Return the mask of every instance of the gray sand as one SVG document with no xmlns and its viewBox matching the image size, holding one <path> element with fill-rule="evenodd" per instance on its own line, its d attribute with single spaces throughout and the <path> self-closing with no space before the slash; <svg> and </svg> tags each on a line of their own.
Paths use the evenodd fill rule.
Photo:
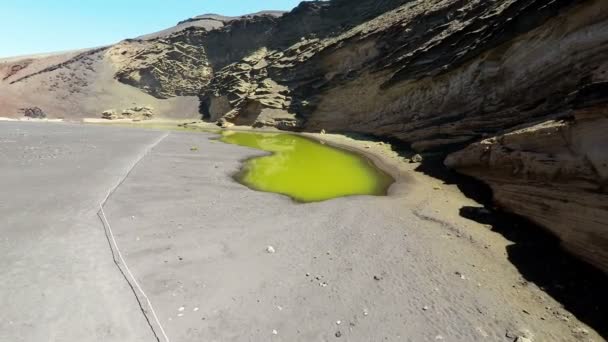
<svg viewBox="0 0 608 342">
<path fill-rule="evenodd" d="M 148 296 L 170 341 L 478 341 L 509 341 L 506 336 L 529 335 L 539 340 L 572 341 L 571 329 L 581 324 L 572 318 L 567 322 L 544 314 L 545 307 L 559 305 L 532 285 L 518 285 L 522 279 L 503 254 L 506 241 L 474 223 L 456 217 L 457 208 L 470 203 L 452 188 L 434 192 L 431 181 L 415 176 L 393 188 L 389 197 L 358 196 L 311 204 L 298 204 L 283 196 L 253 191 L 235 182 L 230 176 L 240 168 L 240 160 L 262 152 L 209 140 L 212 134 L 173 132 L 147 155 L 108 200 L 105 211 L 127 264 Z M 165 133 L 160 131 L 75 125 L 0 122 L 0 210 L 2 235 L 0 245 L 4 257 L 0 264 L 0 341 L 152 341 L 156 340 L 128 284 L 114 263 L 104 229 L 96 214 L 100 201 L 146 148 Z M 274 246 L 275 254 L 267 253 L 266 246 Z M 156 323 L 151 325 L 163 341 Z M 152 316 L 144 301 L 145 312 Z"/>
</svg>

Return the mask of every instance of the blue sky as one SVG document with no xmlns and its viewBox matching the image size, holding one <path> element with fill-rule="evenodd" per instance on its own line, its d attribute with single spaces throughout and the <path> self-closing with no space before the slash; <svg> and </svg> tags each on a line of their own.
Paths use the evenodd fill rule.
<svg viewBox="0 0 608 342">
<path fill-rule="evenodd" d="M 179 21 L 201 14 L 214 13 L 233 16 L 265 10 L 289 10 L 296 6 L 301 0 L 86 0 L 1 0 L 0 17 L 0 57 L 49 52 L 100 46 L 160 30 L 174 25 Z"/>
</svg>

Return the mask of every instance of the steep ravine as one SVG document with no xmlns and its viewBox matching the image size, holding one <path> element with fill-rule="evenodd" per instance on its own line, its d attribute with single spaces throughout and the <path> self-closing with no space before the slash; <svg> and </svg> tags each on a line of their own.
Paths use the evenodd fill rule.
<svg viewBox="0 0 608 342">
<path fill-rule="evenodd" d="M 357 132 L 400 141 L 419 153 L 443 153 L 446 166 L 481 180 L 492 188 L 496 205 L 504 210 L 524 216 L 559 237 L 568 250 L 604 271 L 608 271 L 608 137 L 604 133 L 608 126 L 608 3 L 604 0 L 337 0 L 304 2 L 287 14 L 271 12 L 242 17 L 200 16 L 180 23 L 174 28 L 107 47 L 60 55 L 0 60 L 0 116 L 18 116 L 21 108 L 40 107 L 51 117 L 80 118 L 100 115 L 102 111 L 136 105 L 153 107 L 156 117 L 203 119 L 214 122 L 301 131 Z"/>
</svg>

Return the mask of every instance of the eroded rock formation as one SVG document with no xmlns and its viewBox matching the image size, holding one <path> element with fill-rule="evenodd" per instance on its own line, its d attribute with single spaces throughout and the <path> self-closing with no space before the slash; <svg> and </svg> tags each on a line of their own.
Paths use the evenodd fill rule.
<svg viewBox="0 0 608 342">
<path fill-rule="evenodd" d="M 557 120 L 552 120 L 516 130 L 472 144 L 462 150 L 449 155 L 445 161 L 445 165 L 482 180 L 491 185 L 496 203 L 507 210 L 529 218 L 554 233 L 562 240 L 565 247 L 604 270 L 608 264 L 608 211 L 606 206 L 608 178 L 608 137 L 608 100 L 604 103 L 590 103 L 588 107 L 575 109 L 569 117 Z M 590 87 L 603 93 L 608 90 L 605 83 Z"/>
</svg>

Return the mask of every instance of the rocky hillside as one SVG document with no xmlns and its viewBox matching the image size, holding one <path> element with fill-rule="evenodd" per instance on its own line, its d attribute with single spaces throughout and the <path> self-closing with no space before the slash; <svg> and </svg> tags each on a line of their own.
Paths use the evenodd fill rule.
<svg viewBox="0 0 608 342">
<path fill-rule="evenodd" d="M 601 0 L 334 0 L 304 2 L 289 13 L 264 13 L 237 18 L 208 15 L 191 18 L 170 29 L 110 46 L 71 54 L 0 61 L 0 115 L 17 116 L 22 108 L 39 107 L 51 117 L 63 116 L 73 118 L 96 116 L 111 108 L 128 108 L 134 105 L 154 107 L 157 116 L 191 118 L 302 131 L 357 132 L 398 140 L 421 152 L 440 152 L 446 154 L 446 166 L 487 182 L 494 191 L 496 203 L 505 210 L 525 216 L 561 238 L 566 248 L 608 272 L 608 200 L 606 182 L 608 175 L 608 138 L 604 133 L 608 123 L 608 3 Z"/>
</svg>

